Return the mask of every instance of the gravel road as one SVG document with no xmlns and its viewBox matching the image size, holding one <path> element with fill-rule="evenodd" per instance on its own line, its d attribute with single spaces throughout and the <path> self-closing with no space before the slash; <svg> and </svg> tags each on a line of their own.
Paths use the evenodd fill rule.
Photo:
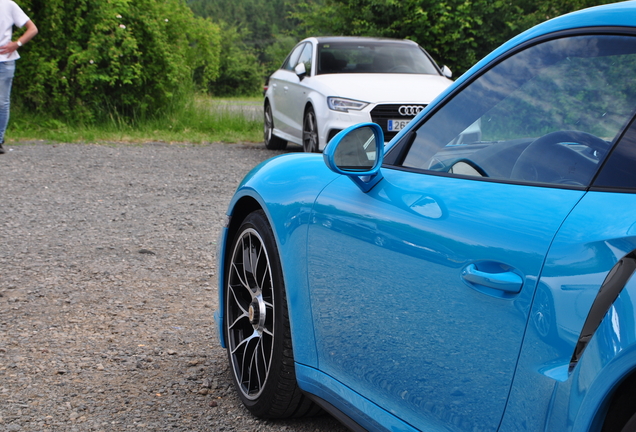
<svg viewBox="0 0 636 432">
<path fill-rule="evenodd" d="M 260 144 L 169 145 L 164 143 L 95 145 L 25 143 L 13 146 L 0 159 L 0 431 L 119 431 L 135 429 L 155 431 L 343 431 L 347 430 L 328 415 L 307 420 L 263 421 L 255 419 L 242 407 L 231 385 L 226 353 L 219 345 L 212 315 L 217 306 L 215 249 L 217 237 L 229 199 L 242 176 L 257 163 L 273 155 Z"/>
</svg>

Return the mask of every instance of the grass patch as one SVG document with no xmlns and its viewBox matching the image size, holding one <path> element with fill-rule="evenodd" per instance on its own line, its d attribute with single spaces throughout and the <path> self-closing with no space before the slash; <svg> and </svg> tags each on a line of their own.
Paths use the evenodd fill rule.
<svg viewBox="0 0 636 432">
<path fill-rule="evenodd" d="M 76 124 L 25 112 L 18 109 L 12 109 L 10 124 L 6 134 L 6 142 L 17 141 L 42 140 L 53 142 L 126 142 L 135 143 L 156 141 L 200 143 L 211 142 L 262 142 L 262 98 L 228 98 L 220 99 L 197 95 L 193 102 L 161 118 L 152 118 L 143 120 L 122 118 L 117 116 L 111 116 L 107 120 L 93 124 Z"/>
</svg>

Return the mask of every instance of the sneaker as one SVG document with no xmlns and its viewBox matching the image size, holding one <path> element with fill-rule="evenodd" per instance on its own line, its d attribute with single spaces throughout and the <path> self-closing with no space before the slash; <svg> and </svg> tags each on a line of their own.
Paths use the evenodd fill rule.
<svg viewBox="0 0 636 432">
<path fill-rule="evenodd" d="M 0 143 L 0 154 L 4 154 L 5 152 L 5 150 L 2 145 L 4 143 Z"/>
</svg>

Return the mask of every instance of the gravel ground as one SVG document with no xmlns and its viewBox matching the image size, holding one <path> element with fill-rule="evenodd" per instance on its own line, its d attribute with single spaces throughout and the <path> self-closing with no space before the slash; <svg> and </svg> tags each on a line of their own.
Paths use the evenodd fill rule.
<svg viewBox="0 0 636 432">
<path fill-rule="evenodd" d="M 225 352 L 219 345 L 212 315 L 217 306 L 215 247 L 229 199 L 242 176 L 253 166 L 274 154 L 260 145 L 170 145 L 158 142 L 139 145 L 54 145 L 27 143 L 8 147 L 10 151 L 0 157 L 0 431 L 120 431 L 134 429 L 158 431 L 343 431 L 347 430 L 328 415 L 306 420 L 263 421 L 253 418 L 240 403 L 233 390 Z"/>
</svg>

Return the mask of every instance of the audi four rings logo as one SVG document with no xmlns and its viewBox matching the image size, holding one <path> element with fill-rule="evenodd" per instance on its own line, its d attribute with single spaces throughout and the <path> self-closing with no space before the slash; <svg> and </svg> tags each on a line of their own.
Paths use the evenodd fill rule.
<svg viewBox="0 0 636 432">
<path fill-rule="evenodd" d="M 414 105 L 410 106 L 402 105 L 404 106 L 400 106 L 398 111 L 400 115 L 405 116 L 414 116 L 421 112 L 424 108 L 424 106 L 416 106 Z"/>
</svg>

